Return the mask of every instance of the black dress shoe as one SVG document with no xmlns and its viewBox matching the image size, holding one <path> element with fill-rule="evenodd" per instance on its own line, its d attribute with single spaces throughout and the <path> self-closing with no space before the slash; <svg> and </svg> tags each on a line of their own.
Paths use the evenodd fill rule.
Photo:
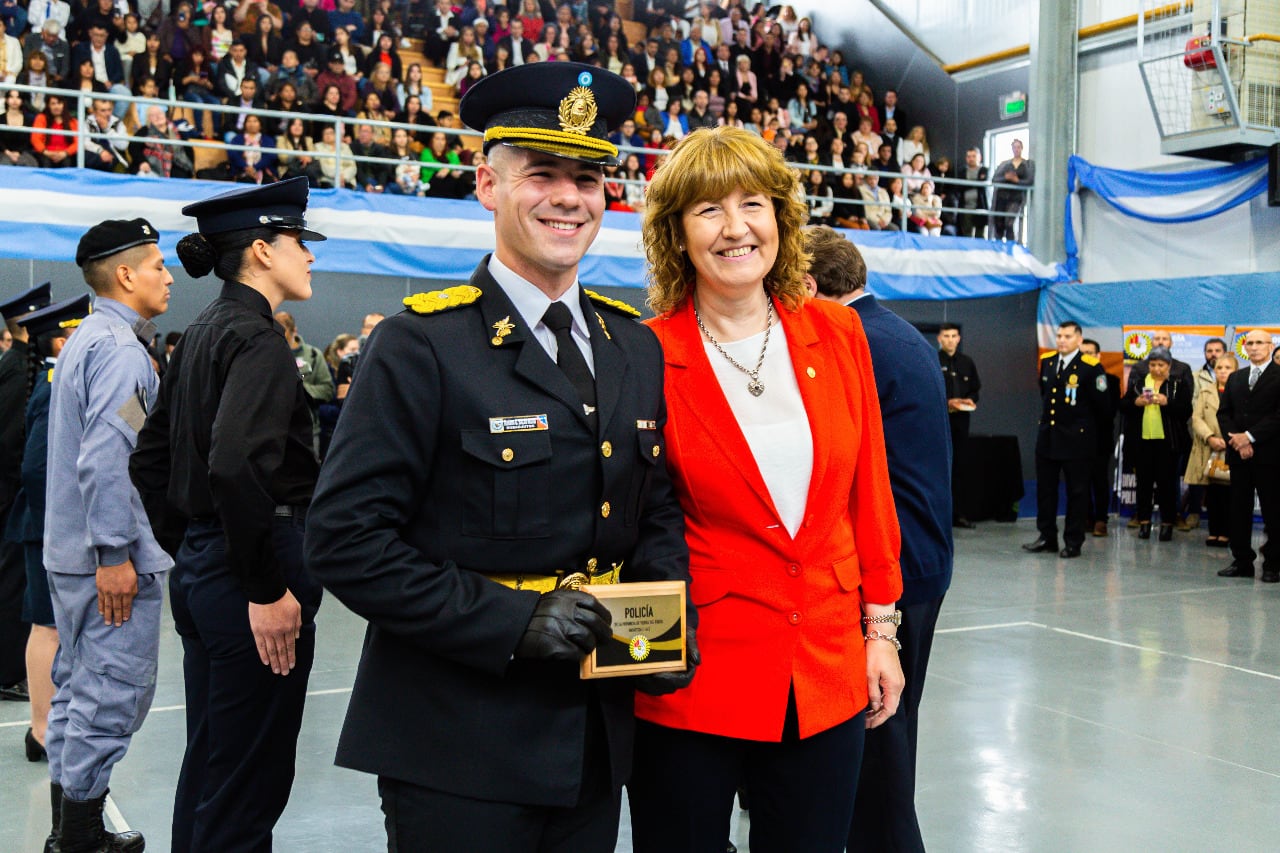
<svg viewBox="0 0 1280 853">
<path fill-rule="evenodd" d="M 1079 557 L 1081 554 L 1081 549 L 1078 547 L 1073 547 L 1069 546 L 1062 549 L 1059 553 L 1059 557 L 1063 559 L 1069 559 Z"/>
<path fill-rule="evenodd" d="M 963 517 L 959 517 L 953 520 L 953 528 L 972 529 L 976 529 L 976 525 L 974 523 Z"/>
<path fill-rule="evenodd" d="M 1151 522 L 1139 522 L 1139 529 L 1138 538 L 1145 540 L 1150 539 L 1151 527 Z"/>
<path fill-rule="evenodd" d="M 1059 550 L 1056 542 L 1047 540 L 1042 536 L 1032 543 L 1022 545 L 1022 550 L 1032 553 L 1040 553 L 1053 552 Z"/>
<path fill-rule="evenodd" d="M 32 729 L 28 728 L 25 738 L 25 751 L 26 757 L 29 762 L 36 762 L 47 760 L 47 753 L 45 747 L 34 738 Z"/>
<path fill-rule="evenodd" d="M 1174 525 L 1162 523 L 1160 526 L 1158 537 L 1158 541 L 1165 542 L 1171 541 L 1173 537 Z"/>
<path fill-rule="evenodd" d="M 1254 567 L 1250 564 L 1244 564 L 1239 561 L 1234 561 L 1227 567 L 1217 572 L 1218 577 L 1234 578 L 1237 577 L 1246 577 L 1251 578 L 1255 576 L 1255 572 Z"/>
<path fill-rule="evenodd" d="M 1264 567 L 1261 577 L 1261 582 L 1266 583 L 1280 583 L 1280 569 L 1269 569 Z"/>
<path fill-rule="evenodd" d="M 28 690 L 27 682 L 24 678 L 23 680 L 6 687 L 0 688 L 0 699 L 10 701 L 29 702 L 30 698 Z"/>
</svg>

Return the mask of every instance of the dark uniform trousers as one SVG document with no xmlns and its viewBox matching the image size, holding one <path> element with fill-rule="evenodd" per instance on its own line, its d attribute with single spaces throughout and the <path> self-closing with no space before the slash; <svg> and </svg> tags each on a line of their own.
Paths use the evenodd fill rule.
<svg viewBox="0 0 1280 853">
<path fill-rule="evenodd" d="M 879 727 L 867 731 L 853 822 L 846 849 L 850 853 L 925 851 L 915 809 L 896 807 L 901 803 L 914 803 L 915 794 L 918 716 L 934 633 L 943 598 L 938 598 L 900 607 L 902 618 L 897 634 L 903 645 L 899 656 L 906 682 L 897 712 Z"/>
<path fill-rule="evenodd" d="M 22 620 L 22 607 L 26 583 L 26 573 L 23 546 L 19 543 L 10 541 L 0 534 L 0 686 L 9 686 L 25 679 L 25 650 L 29 626 Z M 14 502 L 16 487 L 0 482 L 0 533 L 4 530 Z"/>
<path fill-rule="evenodd" d="M 304 523 L 301 518 L 276 518 L 273 531 L 274 548 L 289 589 L 301 604 L 303 627 L 296 645 L 296 667 L 286 676 L 277 675 L 261 662 L 248 621 L 248 602 L 241 583 L 228 567 L 225 537 L 218 522 L 192 521 L 176 557 L 169 590 L 175 625 L 183 643 L 188 741 L 175 802 L 172 836 L 173 853 L 245 853 L 271 850 L 271 830 L 286 806 L 293 781 L 296 743 L 315 646 L 315 619 L 323 589 L 305 570 L 302 557 Z"/>
<path fill-rule="evenodd" d="M 1252 565 L 1257 555 L 1252 545 L 1254 496 L 1256 490 L 1264 527 L 1265 541 L 1261 547 L 1264 569 L 1280 569 L 1280 542 L 1275 538 L 1280 532 L 1275 525 L 1280 516 L 1280 464 L 1258 464 L 1252 460 L 1241 460 L 1233 453 L 1234 457 L 1231 461 L 1230 506 L 1229 514 L 1230 524 L 1228 536 L 1233 559 L 1246 566 Z"/>
<path fill-rule="evenodd" d="M 1062 541 L 1068 548 L 1077 549 L 1083 544 L 1089 507 L 1090 473 L 1097 450 L 1097 435 L 1099 416 L 1107 407 L 1107 384 L 1103 370 L 1095 358 L 1078 353 L 1059 370 L 1060 355 L 1052 353 L 1041 358 L 1040 375 L 1042 410 L 1039 424 L 1035 460 L 1037 487 L 1037 530 L 1046 541 L 1057 542 L 1057 496 L 1059 477 L 1065 480 L 1067 500 Z"/>
</svg>

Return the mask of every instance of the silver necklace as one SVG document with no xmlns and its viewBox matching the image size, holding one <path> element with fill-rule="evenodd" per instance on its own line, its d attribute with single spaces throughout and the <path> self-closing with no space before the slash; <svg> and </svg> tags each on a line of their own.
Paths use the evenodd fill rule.
<svg viewBox="0 0 1280 853">
<path fill-rule="evenodd" d="M 747 385 L 747 391 L 757 398 L 763 394 L 765 387 L 759 380 L 759 375 L 766 352 L 773 323 L 774 311 L 771 299 L 767 299 L 767 308 L 766 329 L 763 343 L 754 369 L 749 369 L 740 363 L 727 353 L 718 341 L 713 337 L 704 324 L 695 304 L 694 309 L 696 322 L 702 333 L 725 359 L 736 368 L 749 376 L 750 380 Z"/>
</svg>

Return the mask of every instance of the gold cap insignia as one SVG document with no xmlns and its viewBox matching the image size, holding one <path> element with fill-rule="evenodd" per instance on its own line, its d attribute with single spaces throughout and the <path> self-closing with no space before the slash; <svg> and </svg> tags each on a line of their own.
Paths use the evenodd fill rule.
<svg viewBox="0 0 1280 853">
<path fill-rule="evenodd" d="M 559 104 L 559 122 L 563 131 L 584 135 L 589 134 L 596 121 L 598 110 L 593 91 L 583 86 L 578 86 L 571 90 Z"/>
</svg>

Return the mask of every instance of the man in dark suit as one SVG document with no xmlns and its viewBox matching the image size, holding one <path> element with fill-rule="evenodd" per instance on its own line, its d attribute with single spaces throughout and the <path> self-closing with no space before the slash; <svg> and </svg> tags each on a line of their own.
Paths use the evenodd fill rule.
<svg viewBox="0 0 1280 853">
<path fill-rule="evenodd" d="M 898 105 L 898 93 L 894 90 L 890 89 L 885 91 L 882 104 L 878 109 L 880 121 L 879 125 L 883 128 L 889 119 L 895 120 L 900 133 L 906 135 L 911 128 L 906 112 Z"/>
<path fill-rule="evenodd" d="M 629 679 L 580 680 L 579 664 L 610 632 L 608 611 L 577 584 L 689 579 L 683 517 L 664 463 L 663 355 L 653 333 L 633 321 L 639 312 L 580 288 L 577 266 L 600 228 L 604 205 L 602 164 L 617 158 L 605 135 L 634 110 L 635 91 L 619 76 L 581 63 L 539 61 L 486 77 L 469 90 L 459 109 L 466 125 L 486 133 L 488 162 L 477 173 L 476 198 L 495 215 L 496 245 L 465 285 L 407 299 L 410 310 L 380 322 L 362 355 L 310 509 L 306 548 L 309 566 L 333 594 L 370 623 L 338 751 L 338 764 L 377 775 L 392 850 L 484 850 L 606 853 L 615 847 L 622 784 L 630 772 L 634 690 L 664 693 L 689 684 L 698 655 L 690 634 L 688 670 Z M 559 116 L 591 116 L 578 132 L 562 129 Z"/>
<path fill-rule="evenodd" d="M 1067 503 L 1063 534 L 1064 547 L 1058 554 L 1063 559 L 1080 556 L 1087 516 L 1090 461 L 1096 453 L 1098 420 L 1106 405 L 1107 382 L 1099 360 L 1081 352 L 1082 327 L 1072 320 L 1059 325 L 1056 336 L 1056 353 L 1046 353 L 1040 360 L 1040 384 L 1042 403 L 1035 454 L 1037 486 L 1037 528 L 1040 534 L 1036 541 L 1022 546 L 1024 550 L 1035 553 L 1059 551 L 1056 520 L 1059 475 L 1066 481 Z"/>
<path fill-rule="evenodd" d="M 965 166 L 960 169 L 956 177 L 971 181 L 986 181 L 988 177 L 988 169 L 981 162 L 981 151 L 973 146 L 965 152 Z M 985 210 L 989 207 L 989 197 L 987 187 L 963 186 L 958 188 L 961 208 L 974 211 Z M 958 220 L 958 236 L 980 238 L 985 236 L 988 217 L 985 213 L 961 213 Z"/>
<path fill-rule="evenodd" d="M 1106 537 L 1108 533 L 1108 516 L 1111 494 L 1111 475 L 1110 462 L 1114 456 L 1115 444 L 1115 417 L 1119 409 L 1121 379 L 1104 370 L 1107 387 L 1104 406 L 1099 409 L 1098 416 L 1096 454 L 1091 462 L 1089 480 L 1090 509 L 1088 514 L 1087 525 L 1095 537 Z M 1100 343 L 1091 339 L 1083 339 L 1080 352 L 1100 360 Z"/>
<path fill-rule="evenodd" d="M 1280 517 L 1280 370 L 1272 361 L 1272 342 L 1270 334 L 1262 330 L 1252 330 L 1245 335 L 1244 344 L 1249 362 L 1229 378 L 1222 395 L 1218 416 L 1219 425 L 1228 440 L 1227 461 L 1231 471 L 1229 539 L 1233 562 L 1217 574 L 1223 577 L 1253 577 L 1256 553 L 1252 547 L 1253 507 L 1255 491 L 1260 506 L 1266 540 L 1261 547 L 1263 562 L 1262 582 L 1280 583 L 1280 542 L 1276 542 L 1274 526 Z"/>
<path fill-rule="evenodd" d="M 892 491 L 902 535 L 901 566 L 904 590 L 898 604 L 902 619 L 897 635 L 903 644 L 900 657 L 906 682 L 897 713 L 881 726 L 867 731 L 854 814 L 876 816 L 855 821 L 846 848 L 853 853 L 877 850 L 924 851 L 914 804 L 918 713 L 936 621 L 953 572 L 949 436 L 946 393 L 933 348 L 919 331 L 865 293 L 866 265 L 856 246 L 828 227 L 806 228 L 806 248 L 815 258 L 806 278 L 816 297 L 848 305 L 859 314 L 869 343 L 883 422 Z"/>
<path fill-rule="evenodd" d="M 524 37 L 524 23 L 519 17 L 512 17 L 510 21 L 510 34 L 499 40 L 498 45 L 507 49 L 512 65 L 521 65 L 529 61 L 534 53 L 534 43 Z"/>
<path fill-rule="evenodd" d="M 952 474 L 953 526 L 971 530 L 975 525 L 965 517 L 959 503 L 957 491 L 959 479 L 957 475 L 966 456 L 971 414 L 976 408 L 981 385 L 976 366 L 972 358 L 958 351 L 961 339 L 959 326 L 953 323 L 942 323 L 937 337 L 938 357 L 946 390 L 946 403 L 948 412 L 953 459 Z"/>
</svg>

